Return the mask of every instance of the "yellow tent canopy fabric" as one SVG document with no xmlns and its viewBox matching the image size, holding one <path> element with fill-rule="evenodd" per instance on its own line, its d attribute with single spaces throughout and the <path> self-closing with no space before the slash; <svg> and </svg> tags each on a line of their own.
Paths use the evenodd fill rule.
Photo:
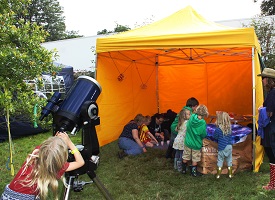
<svg viewBox="0 0 275 200">
<path fill-rule="evenodd" d="M 143 27 L 103 38 L 98 38 L 96 47 L 97 59 L 97 79 L 103 90 L 98 100 L 101 123 L 97 128 L 99 141 L 101 146 L 117 140 L 125 124 L 137 114 L 152 115 L 158 112 L 163 113 L 170 109 L 178 113 L 185 104 L 187 99 L 191 97 L 197 98 L 201 104 L 205 104 L 209 110 L 210 114 L 214 115 L 216 110 L 222 110 L 242 115 L 253 115 L 253 123 L 256 124 L 257 108 L 262 104 L 263 96 L 261 79 L 257 75 L 261 72 L 258 55 L 260 48 L 257 37 L 253 28 L 232 28 L 208 21 L 196 12 L 192 7 L 189 6 L 163 19 Z M 255 142 L 255 153 L 262 156 L 262 147 Z M 263 162 L 259 159 L 259 163 Z"/>
<path fill-rule="evenodd" d="M 168 17 L 149 25 L 105 38 L 99 38 L 97 41 L 96 51 L 99 53 L 113 51 L 131 50 L 154 49 L 163 48 L 161 49 L 170 48 L 191 48 L 200 47 L 209 48 L 226 46 L 227 47 L 246 47 L 255 46 L 259 49 L 259 44 L 253 28 L 234 28 L 225 26 L 212 22 L 206 20 L 189 6 L 177 12 Z"/>
</svg>

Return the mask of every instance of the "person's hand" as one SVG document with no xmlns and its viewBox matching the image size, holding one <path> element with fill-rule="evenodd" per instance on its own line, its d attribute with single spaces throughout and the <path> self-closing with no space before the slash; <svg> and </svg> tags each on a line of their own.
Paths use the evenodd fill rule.
<svg viewBox="0 0 275 200">
<path fill-rule="evenodd" d="M 143 152 L 146 153 L 147 151 L 147 150 L 144 146 L 143 148 Z"/>
<path fill-rule="evenodd" d="M 71 141 L 67 133 L 65 132 L 60 132 L 58 131 L 55 136 L 62 138 L 67 145 L 69 146 L 71 142 Z"/>
<path fill-rule="evenodd" d="M 258 107 L 258 111 L 264 106 L 262 105 Z"/>
</svg>

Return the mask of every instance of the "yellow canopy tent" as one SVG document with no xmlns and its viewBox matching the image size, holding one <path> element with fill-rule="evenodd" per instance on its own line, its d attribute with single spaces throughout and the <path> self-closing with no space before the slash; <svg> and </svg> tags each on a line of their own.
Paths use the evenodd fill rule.
<svg viewBox="0 0 275 200">
<path fill-rule="evenodd" d="M 236 28 L 228 27 L 206 20 L 189 6 L 165 18 L 146 26 L 119 34 L 97 39 L 96 51 L 97 55 L 97 79 L 103 90 L 98 100 L 101 123 L 97 128 L 100 145 L 104 145 L 118 139 L 124 125 L 137 114 L 152 115 L 158 112 L 162 113 L 170 109 L 178 113 L 185 104 L 187 99 L 193 96 L 199 100 L 200 104 L 204 104 L 208 107 L 210 114 L 214 115 L 216 110 L 222 110 L 243 115 L 253 115 L 253 124 L 256 123 L 257 108 L 263 102 L 263 95 L 261 79 L 257 75 L 261 72 L 258 55 L 260 48 L 254 28 Z M 262 150 L 260 145 L 254 144 L 254 151 L 258 160 L 255 166 L 257 171 L 262 161 Z M 255 135 L 255 129 L 252 134 Z"/>
</svg>

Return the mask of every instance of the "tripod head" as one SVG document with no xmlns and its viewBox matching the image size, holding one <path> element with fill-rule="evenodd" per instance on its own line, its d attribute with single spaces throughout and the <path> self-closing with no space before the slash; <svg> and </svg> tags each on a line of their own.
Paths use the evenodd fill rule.
<svg viewBox="0 0 275 200">
<path fill-rule="evenodd" d="M 80 76 L 75 83 L 70 89 L 64 100 L 60 100 L 61 95 L 59 92 L 55 92 L 42 111 L 39 119 L 42 120 L 51 113 L 53 116 L 53 121 L 54 131 L 68 131 L 73 132 L 71 131 L 79 130 L 82 126 L 84 117 L 85 119 L 87 114 L 91 119 L 95 119 L 97 117 L 98 111 L 97 105 L 95 103 L 102 90 L 98 82 L 94 79 L 90 77 L 86 76 Z M 91 104 L 92 101 L 95 104 Z"/>
</svg>

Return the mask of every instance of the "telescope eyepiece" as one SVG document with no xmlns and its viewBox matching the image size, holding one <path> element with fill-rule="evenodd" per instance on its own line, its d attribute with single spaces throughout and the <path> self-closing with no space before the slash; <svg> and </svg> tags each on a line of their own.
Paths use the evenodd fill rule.
<svg viewBox="0 0 275 200">
<path fill-rule="evenodd" d="M 56 105 L 61 96 L 62 95 L 58 92 L 55 92 L 51 98 L 50 101 L 49 99 L 47 104 L 43 109 L 41 113 L 41 115 L 39 119 L 41 121 L 46 117 L 52 112 L 53 112 Z"/>
</svg>

